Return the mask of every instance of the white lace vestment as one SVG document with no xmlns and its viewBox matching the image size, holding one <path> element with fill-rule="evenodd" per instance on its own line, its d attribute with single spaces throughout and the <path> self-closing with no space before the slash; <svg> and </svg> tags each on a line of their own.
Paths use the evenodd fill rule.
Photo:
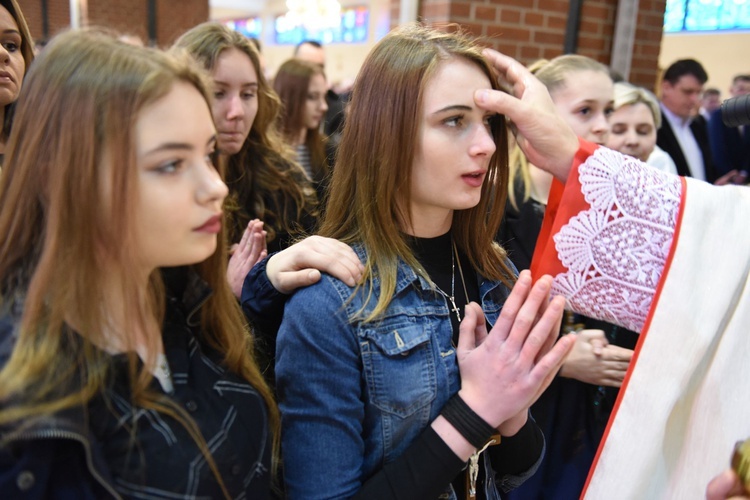
<svg viewBox="0 0 750 500">
<path fill-rule="evenodd" d="M 554 222 L 554 259 L 546 254 L 534 273 L 555 275 L 554 291 L 564 294 L 574 310 L 641 331 L 641 337 L 582 495 L 586 500 L 611 499 L 703 499 L 709 479 L 728 467 L 734 441 L 750 437 L 750 377 L 746 375 L 750 352 L 750 188 L 735 186 L 716 187 L 703 182 L 664 174 L 623 155 L 599 147 L 571 175 L 581 186 L 569 181 L 560 203 L 561 211 L 547 209 L 562 220 Z"/>
</svg>

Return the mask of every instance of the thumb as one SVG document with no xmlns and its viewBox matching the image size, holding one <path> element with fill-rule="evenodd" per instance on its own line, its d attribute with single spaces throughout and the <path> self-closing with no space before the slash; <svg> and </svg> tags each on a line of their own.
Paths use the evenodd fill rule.
<svg viewBox="0 0 750 500">
<path fill-rule="evenodd" d="M 320 280 L 321 276 L 320 272 L 316 269 L 305 269 L 301 270 L 280 273 L 278 291 L 282 293 L 288 294 L 299 288 L 308 286 L 313 284 Z"/>
<path fill-rule="evenodd" d="M 465 308 L 464 317 L 459 326 L 459 336 L 457 350 L 465 351 L 467 352 L 473 350 L 477 344 L 476 333 L 477 325 L 483 321 L 483 313 L 480 306 L 474 302 L 470 302 Z"/>
</svg>

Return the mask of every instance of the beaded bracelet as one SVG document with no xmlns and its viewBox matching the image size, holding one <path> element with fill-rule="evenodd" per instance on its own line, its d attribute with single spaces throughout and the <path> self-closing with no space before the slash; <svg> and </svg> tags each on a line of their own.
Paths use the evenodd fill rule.
<svg viewBox="0 0 750 500">
<path fill-rule="evenodd" d="M 480 449 L 485 445 L 492 435 L 496 433 L 496 429 L 489 424 L 472 410 L 457 393 L 446 403 L 440 414 L 475 448 Z"/>
</svg>

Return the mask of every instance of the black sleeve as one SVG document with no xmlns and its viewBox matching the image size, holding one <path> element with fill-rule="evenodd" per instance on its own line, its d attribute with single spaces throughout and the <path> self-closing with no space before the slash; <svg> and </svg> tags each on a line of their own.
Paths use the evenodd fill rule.
<svg viewBox="0 0 750 500">
<path fill-rule="evenodd" d="M 501 444 L 497 446 L 492 446 L 487 449 L 490 454 L 493 467 L 497 474 L 501 476 L 510 475 L 522 475 L 536 464 L 543 452 L 544 446 L 544 440 L 541 430 L 530 416 L 526 423 L 513 437 L 502 437 Z"/>
<path fill-rule="evenodd" d="M 452 480 L 466 465 L 448 446 L 433 429 L 430 425 L 409 448 L 395 460 L 387 464 L 365 482 L 354 498 L 359 500 L 368 499 L 402 499 L 406 500 L 419 499 L 435 499 L 444 492 Z"/>
</svg>

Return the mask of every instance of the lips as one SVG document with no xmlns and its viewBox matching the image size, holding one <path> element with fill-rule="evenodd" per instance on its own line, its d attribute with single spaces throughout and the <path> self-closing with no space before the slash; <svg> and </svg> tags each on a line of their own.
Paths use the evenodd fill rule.
<svg viewBox="0 0 750 500">
<path fill-rule="evenodd" d="M 14 82 L 14 78 L 13 77 L 8 71 L 3 70 L 1 71 L 0 72 L 0 80 L 7 80 L 13 82 Z"/>
<path fill-rule="evenodd" d="M 221 229 L 221 214 L 217 214 L 208 219 L 205 223 L 198 227 L 193 231 L 213 234 L 217 234 Z"/>
<path fill-rule="evenodd" d="M 468 184 L 473 187 L 480 187 L 483 183 L 486 173 L 485 169 L 481 171 L 478 171 L 467 174 L 462 175 L 461 178 Z"/>
</svg>

